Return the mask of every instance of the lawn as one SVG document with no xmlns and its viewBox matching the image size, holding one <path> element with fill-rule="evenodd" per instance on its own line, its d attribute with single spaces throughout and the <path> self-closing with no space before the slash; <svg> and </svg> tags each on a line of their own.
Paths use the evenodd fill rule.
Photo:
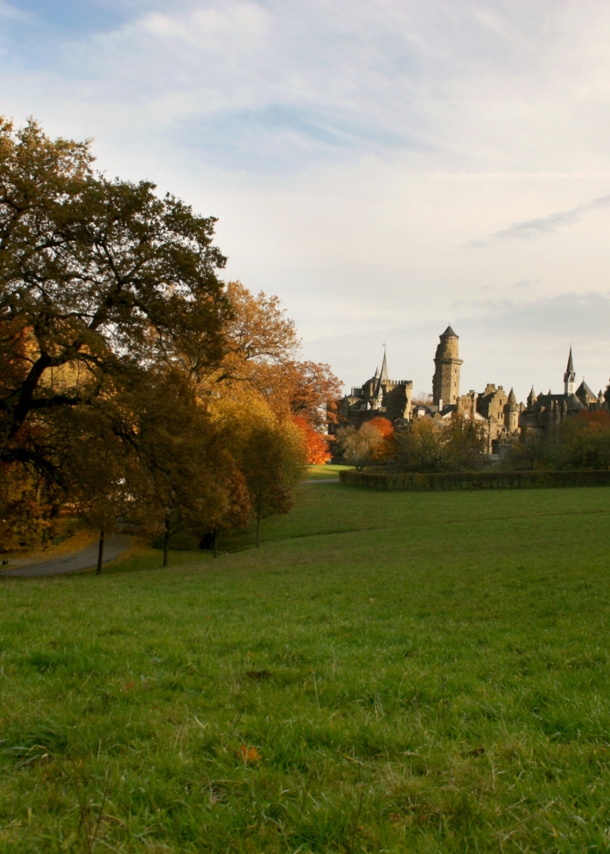
<svg viewBox="0 0 610 854">
<path fill-rule="evenodd" d="M 328 464 L 327 464 L 323 465 L 311 465 L 307 467 L 307 479 L 312 480 L 327 479 L 334 478 L 338 479 L 340 471 L 345 470 L 353 469 L 353 466 Z"/>
<path fill-rule="evenodd" d="M 160 552 L 144 548 L 97 577 L 89 573 L 60 579 L 1 579 L 0 680 L 0 852 L 287 852 L 577 852 L 610 850 L 610 489 L 535 490 L 474 493 L 372 493 L 330 484 L 302 486 L 298 505 L 289 517 L 266 522 L 262 548 L 243 548 L 215 559 L 197 552 L 173 552 L 170 570 L 159 569 Z"/>
</svg>

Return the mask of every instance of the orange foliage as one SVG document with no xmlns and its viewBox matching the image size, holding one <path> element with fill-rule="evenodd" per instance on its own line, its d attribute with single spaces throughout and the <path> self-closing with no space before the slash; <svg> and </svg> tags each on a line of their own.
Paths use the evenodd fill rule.
<svg viewBox="0 0 610 854">
<path fill-rule="evenodd" d="M 388 439 L 394 436 L 394 428 L 392 424 L 388 419 L 381 417 L 376 417 L 367 422 L 379 432 L 384 439 Z"/>
<path fill-rule="evenodd" d="M 299 428 L 302 431 L 306 448 L 308 465 L 322 465 L 331 459 L 328 438 L 324 436 L 314 429 L 303 416 L 293 416 L 292 420 Z"/>
<path fill-rule="evenodd" d="M 599 410 L 590 412 L 585 411 L 578 414 L 576 418 L 576 422 L 586 423 L 587 427 L 596 430 L 604 430 L 610 428 L 610 414 L 604 410 Z"/>
<path fill-rule="evenodd" d="M 373 459 L 380 461 L 388 458 L 394 456 L 395 452 L 394 427 L 388 419 L 381 417 L 376 417 L 367 422 L 370 426 L 374 427 L 383 438 L 383 442 L 375 452 Z"/>
<path fill-rule="evenodd" d="M 214 378 L 214 383 L 222 382 L 225 387 L 240 384 L 253 389 L 265 399 L 276 414 L 281 418 L 291 415 L 301 416 L 314 427 L 336 420 L 336 401 L 341 395 L 341 384 L 327 364 L 298 360 L 300 344 L 294 322 L 287 317 L 278 297 L 269 297 L 265 293 L 253 294 L 239 282 L 229 282 L 226 292 L 233 309 L 233 315 L 225 328 L 227 349 L 220 371 Z"/>
</svg>

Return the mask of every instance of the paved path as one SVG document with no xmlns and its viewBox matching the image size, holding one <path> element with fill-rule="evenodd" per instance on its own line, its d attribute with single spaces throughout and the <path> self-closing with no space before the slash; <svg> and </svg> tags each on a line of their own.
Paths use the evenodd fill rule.
<svg viewBox="0 0 610 854">
<path fill-rule="evenodd" d="M 41 562 L 33 563 L 17 568 L 0 571 L 0 577 L 39 577 L 72 573 L 91 568 L 97 567 L 98 549 L 98 543 L 96 542 L 75 552 Z M 104 564 L 116 558 L 128 550 L 131 544 L 131 537 L 124 534 L 117 534 L 110 537 L 105 541 L 104 552 Z"/>
<path fill-rule="evenodd" d="M 309 485 L 323 483 L 339 483 L 341 479 L 337 478 L 319 478 L 317 479 L 313 479 L 304 481 L 302 485 Z"/>
</svg>

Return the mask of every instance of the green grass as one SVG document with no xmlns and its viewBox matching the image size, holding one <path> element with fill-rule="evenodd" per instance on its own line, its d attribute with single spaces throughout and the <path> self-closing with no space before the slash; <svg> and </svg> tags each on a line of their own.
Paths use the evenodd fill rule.
<svg viewBox="0 0 610 854">
<path fill-rule="evenodd" d="M 324 465 L 311 465 L 307 467 L 307 480 L 313 480 L 335 478 L 339 478 L 340 471 L 345 470 L 352 469 L 354 466 L 340 465 L 334 465 L 326 464 Z"/>
<path fill-rule="evenodd" d="M 289 517 L 267 522 L 264 544 L 215 559 L 192 552 L 172 553 L 172 568 L 159 570 L 160 553 L 147 549 L 119 563 L 100 578 L 91 574 L 42 580 L 2 580 L 0 587 L 0 851 L 5 852 L 313 852 L 594 852 L 610 850 L 610 553 L 608 547 L 610 490 L 604 488 L 470 493 L 374 493 L 324 484 L 301 488 L 299 505 Z M 261 759 L 245 762 L 242 749 L 255 748 Z"/>
</svg>

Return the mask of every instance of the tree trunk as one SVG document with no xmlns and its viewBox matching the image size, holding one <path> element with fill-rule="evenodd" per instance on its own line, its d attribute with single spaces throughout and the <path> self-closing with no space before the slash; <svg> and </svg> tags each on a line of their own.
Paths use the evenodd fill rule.
<svg viewBox="0 0 610 854">
<path fill-rule="evenodd" d="M 258 501 L 257 518 L 256 541 L 256 548 L 260 547 L 260 529 L 261 525 L 262 505 L 262 496 L 259 492 Z"/>
<path fill-rule="evenodd" d="M 217 529 L 214 529 L 213 534 L 213 547 L 214 557 L 217 558 L 218 556 L 217 539 Z"/>
<path fill-rule="evenodd" d="M 167 567 L 169 558 L 169 542 L 170 536 L 169 531 L 166 527 L 164 534 L 163 550 L 164 548 L 163 561 L 163 567 Z"/>
<path fill-rule="evenodd" d="M 98 575 L 102 574 L 103 559 L 104 553 L 104 545 L 105 535 L 104 530 L 101 530 L 100 533 L 98 549 L 98 559 L 97 563 L 96 574 Z"/>
</svg>

